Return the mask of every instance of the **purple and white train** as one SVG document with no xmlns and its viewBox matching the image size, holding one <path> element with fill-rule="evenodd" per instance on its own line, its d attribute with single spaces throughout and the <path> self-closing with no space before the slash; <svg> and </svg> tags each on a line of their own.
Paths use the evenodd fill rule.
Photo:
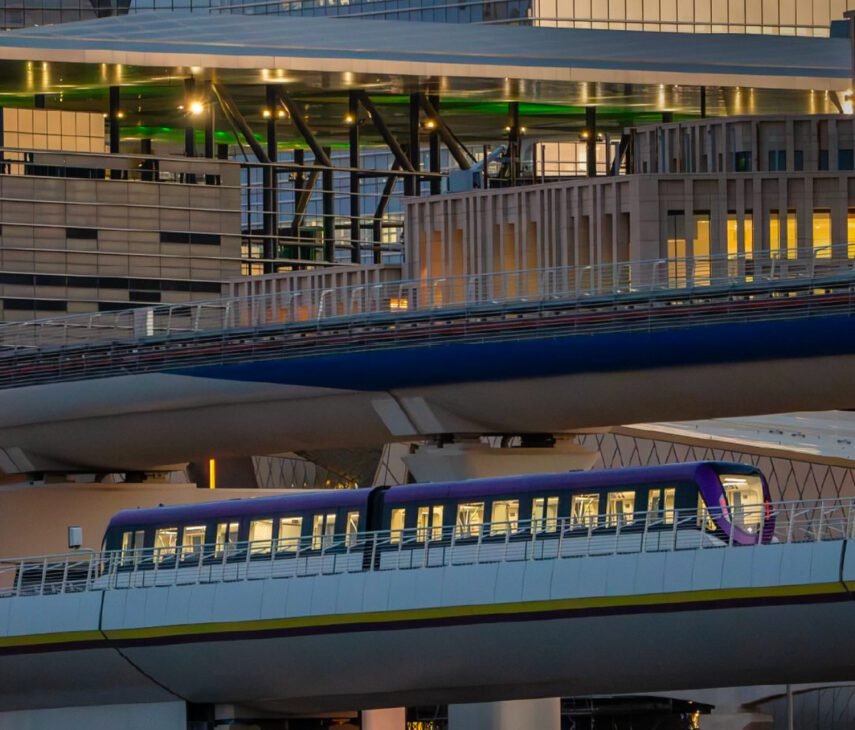
<svg viewBox="0 0 855 730">
<path fill-rule="evenodd" d="M 687 531 L 721 543 L 748 544 L 771 540 L 774 524 L 767 481 L 757 468 L 733 463 L 700 462 L 647 467 L 479 479 L 468 481 L 330 491 L 224 501 L 203 504 L 122 511 L 113 517 L 104 536 L 103 549 L 130 556 L 148 555 L 143 565 L 134 557 L 133 568 L 205 560 L 258 559 L 317 554 L 338 550 L 353 552 L 369 542 L 364 533 L 383 535 L 383 545 L 398 550 L 453 543 L 544 542 L 559 536 L 567 543 L 573 536 L 606 537 L 618 533 L 627 540 L 632 535 L 674 535 Z"/>
</svg>

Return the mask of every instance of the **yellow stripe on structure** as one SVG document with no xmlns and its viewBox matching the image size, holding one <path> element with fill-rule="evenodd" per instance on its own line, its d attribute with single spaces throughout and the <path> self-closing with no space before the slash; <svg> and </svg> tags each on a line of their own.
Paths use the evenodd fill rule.
<svg viewBox="0 0 855 730">
<path fill-rule="evenodd" d="M 805 585 L 693 591 L 631 596 L 599 597 L 490 604 L 484 604 L 389 611 L 323 615 L 306 617 L 173 625 L 157 627 L 109 630 L 105 632 L 110 640 L 128 640 L 150 638 L 165 638 L 223 633 L 339 627 L 351 624 L 380 626 L 401 621 L 412 622 L 475 617 L 488 618 L 525 614 L 624 608 L 670 606 L 688 603 L 713 603 L 721 601 L 768 598 L 794 598 L 844 593 L 842 584 L 835 582 Z"/>
<path fill-rule="evenodd" d="M 0 638 L 0 649 L 57 646 L 80 642 L 116 642 L 151 639 L 164 639 L 235 633 L 251 633 L 280 630 L 319 629 L 352 625 L 380 627 L 397 622 L 414 622 L 461 618 L 482 618 L 486 620 L 517 615 L 612 609 L 652 608 L 694 603 L 714 605 L 724 601 L 759 599 L 785 599 L 839 595 L 847 590 L 840 581 L 814 584 L 707 590 L 625 596 L 610 596 L 427 608 L 257 620 L 213 622 L 108 630 L 37 634 Z"/>
</svg>

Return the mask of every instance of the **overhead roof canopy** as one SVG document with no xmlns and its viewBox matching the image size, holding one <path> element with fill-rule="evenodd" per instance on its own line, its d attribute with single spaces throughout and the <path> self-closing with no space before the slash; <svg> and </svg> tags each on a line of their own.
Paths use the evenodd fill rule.
<svg viewBox="0 0 855 730">
<path fill-rule="evenodd" d="M 347 109 L 347 91 L 365 88 L 387 112 L 389 125 L 402 131 L 407 125 L 406 94 L 419 90 L 442 96 L 442 111 L 462 139 L 472 141 L 502 132 L 509 100 L 523 102 L 524 125 L 541 137 L 566 135 L 583 128 L 583 107 L 595 105 L 602 128 L 617 130 L 631 123 L 659 120 L 658 112 L 697 115 L 701 85 L 707 89 L 707 111 L 714 115 L 836 112 L 832 94 L 850 88 L 851 58 L 848 39 L 748 35 L 738 36 L 388 21 L 347 18 L 157 12 L 10 31 L 0 34 L 0 104 L 26 106 L 37 92 L 49 94 L 48 107 L 105 110 L 107 86 L 134 87 L 123 91 L 123 136 L 163 136 L 184 123 L 180 107 L 184 78 L 215 79 L 227 86 L 255 131 L 263 132 L 264 84 L 277 83 L 313 108 L 311 126 L 330 144 L 347 139 L 341 121 Z"/>
<path fill-rule="evenodd" d="M 221 69 L 275 69 L 477 79 L 514 78 L 535 81 L 744 86 L 785 89 L 846 89 L 852 76 L 849 39 L 750 35 L 694 34 L 412 22 L 343 18 L 224 14 L 146 13 L 14 31 L 0 35 L 0 48 L 5 58 L 86 63 L 119 63 L 153 67 L 198 66 Z"/>
</svg>

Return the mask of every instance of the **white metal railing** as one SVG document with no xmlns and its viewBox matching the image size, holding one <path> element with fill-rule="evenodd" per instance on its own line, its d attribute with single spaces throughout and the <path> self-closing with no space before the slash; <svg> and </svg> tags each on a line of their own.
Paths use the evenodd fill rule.
<svg viewBox="0 0 855 730">
<path fill-rule="evenodd" d="M 765 505 L 592 515 L 400 530 L 312 536 L 220 544 L 176 546 L 118 551 L 72 553 L 0 560 L 0 597 L 37 596 L 79 592 L 313 576 L 377 571 L 423 569 L 499 562 L 578 559 L 587 557 L 669 551 L 764 548 L 769 545 L 855 539 L 855 499 L 831 499 L 806 502 L 782 502 Z M 743 543 L 733 530 L 722 531 L 722 518 L 743 523 Z"/>
<path fill-rule="evenodd" d="M 587 300 L 593 297 L 640 294 L 661 295 L 739 287 L 757 287 L 779 283 L 803 284 L 810 292 L 832 278 L 843 282 L 855 274 L 855 260 L 836 255 L 844 249 L 834 247 L 808 258 L 786 259 L 777 257 L 713 256 L 700 259 L 659 259 L 588 266 L 569 266 L 515 271 L 394 281 L 360 282 L 356 285 L 295 290 L 278 289 L 258 295 L 85 314 L 0 324 L 0 354 L 9 349 L 31 349 L 87 344 L 107 344 L 217 332 L 299 322 L 316 322 L 375 314 L 457 311 L 468 306 L 563 300 Z"/>
</svg>

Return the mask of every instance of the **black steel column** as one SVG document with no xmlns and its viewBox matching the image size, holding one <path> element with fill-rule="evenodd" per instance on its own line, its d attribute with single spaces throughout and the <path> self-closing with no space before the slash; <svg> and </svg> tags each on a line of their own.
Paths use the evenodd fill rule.
<svg viewBox="0 0 855 730">
<path fill-rule="evenodd" d="M 46 94 L 34 94 L 34 108 L 39 109 L 46 109 Z"/>
<path fill-rule="evenodd" d="M 305 176 L 302 169 L 298 169 L 294 175 L 293 204 L 295 213 L 300 209 L 301 197 L 303 193 L 305 185 Z M 304 150 L 295 148 L 293 152 L 293 156 L 294 164 L 301 167 L 305 164 L 305 155 Z M 296 237 L 299 236 L 299 230 L 294 229 L 292 225 L 292 235 Z"/>
<path fill-rule="evenodd" d="M 699 90 L 700 102 L 700 118 L 706 118 L 707 114 L 706 95 L 706 87 L 702 86 Z"/>
<path fill-rule="evenodd" d="M 662 114 L 662 122 L 668 124 L 673 122 L 673 112 L 669 111 L 663 111 Z"/>
<path fill-rule="evenodd" d="M 120 106 L 120 87 L 112 85 L 109 89 L 109 102 L 108 114 L 109 136 L 109 151 L 113 154 L 118 154 L 120 150 L 120 122 L 119 118 Z"/>
<path fill-rule="evenodd" d="M 586 107 L 586 131 L 587 135 L 586 142 L 586 170 L 588 178 L 597 176 L 597 132 L 596 107 Z"/>
<path fill-rule="evenodd" d="M 215 148 L 214 136 L 215 128 L 215 108 L 213 102 L 211 90 L 211 81 L 205 82 L 205 101 L 204 112 L 205 116 L 204 139 L 204 156 L 210 159 L 214 158 L 215 154 L 214 148 Z"/>
<path fill-rule="evenodd" d="M 429 139 L 429 164 L 430 172 L 437 176 L 430 179 L 430 195 L 436 195 L 441 194 L 442 190 L 442 179 L 438 176 L 441 171 L 441 166 L 439 124 L 439 119 L 433 119 Z M 440 111 L 440 97 L 437 95 L 433 95 L 428 98 L 436 113 Z"/>
<path fill-rule="evenodd" d="M 264 264 L 265 273 L 273 273 L 275 269 L 272 259 L 278 258 L 277 234 L 278 230 L 278 177 L 274 165 L 268 164 L 263 168 L 263 210 L 264 258 L 269 260 Z M 269 113 L 266 126 L 267 150 L 267 155 L 271 163 L 275 163 L 277 159 L 276 107 L 278 102 L 278 89 L 273 85 L 266 85 L 266 102 Z"/>
<path fill-rule="evenodd" d="M 349 195 L 350 214 L 351 263 L 361 263 L 360 240 L 361 207 L 360 202 L 360 176 L 356 169 L 360 167 L 359 98 L 355 91 L 351 91 L 349 95 L 349 105 L 348 110 L 350 123 L 349 136 L 350 196 Z"/>
<path fill-rule="evenodd" d="M 415 171 L 418 172 L 420 168 L 419 117 L 420 119 L 420 107 L 418 93 L 410 95 L 409 112 L 409 129 L 407 151 L 408 158 Z M 410 175 L 405 178 L 405 195 L 410 196 L 418 196 L 420 187 L 418 175 Z"/>
<path fill-rule="evenodd" d="M 510 163 L 510 168 L 509 172 L 512 185 L 516 185 L 519 176 L 521 145 L 519 109 L 519 102 L 510 102 L 508 106 L 509 118 L 508 142 Z M 485 176 L 488 168 L 485 164 Z"/>
<path fill-rule="evenodd" d="M 185 114 L 185 156 L 190 157 L 195 157 L 195 130 L 192 121 L 192 113 L 190 110 L 190 106 L 193 100 L 195 92 L 195 80 L 191 77 L 184 80 L 185 96 L 184 108 Z"/>
<path fill-rule="evenodd" d="M 331 263 L 335 261 L 335 212 L 334 189 L 334 177 L 332 168 L 326 166 L 322 172 L 322 198 L 324 253 L 324 259 Z M 331 148 L 327 147 L 322 148 L 327 157 L 331 157 Z"/>
</svg>

